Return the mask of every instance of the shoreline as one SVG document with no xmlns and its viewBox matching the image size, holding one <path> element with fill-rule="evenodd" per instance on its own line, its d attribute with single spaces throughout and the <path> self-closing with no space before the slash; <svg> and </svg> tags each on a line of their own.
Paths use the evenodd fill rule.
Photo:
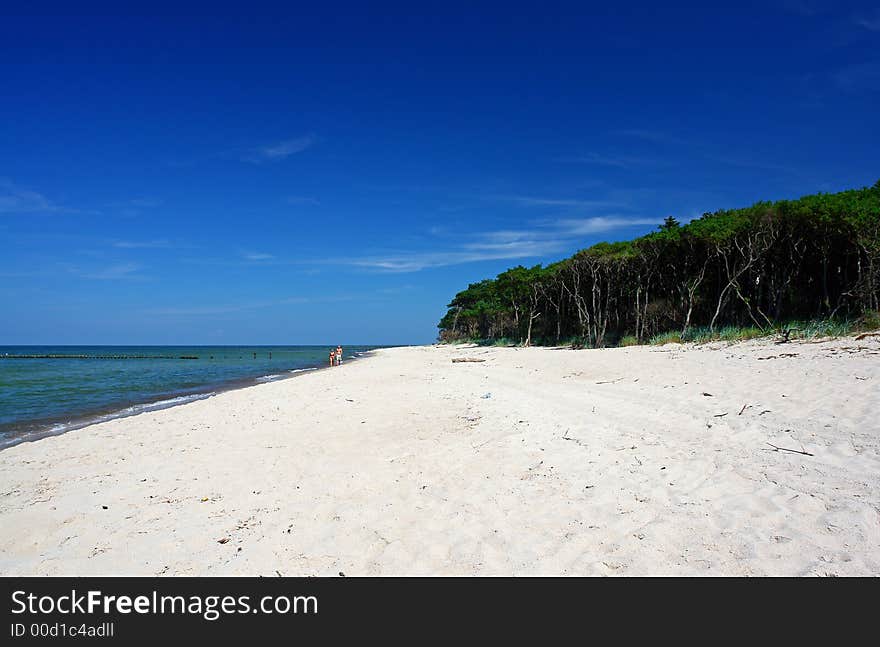
<svg viewBox="0 0 880 647">
<path fill-rule="evenodd" d="M 816 343 L 635 347 L 585 351 L 442 345 L 371 350 L 369 362 L 346 362 L 336 371 L 309 371 L 296 380 L 280 380 L 221 393 L 209 399 L 104 423 L 0 451 L 0 574 L 5 575 L 722 575 L 875 575 L 880 572 L 880 432 L 872 421 L 880 405 L 880 338 Z"/>
<path fill-rule="evenodd" d="M 28 443 L 82 429 L 97 424 L 131 417 L 154 411 L 169 409 L 196 401 L 208 399 L 223 393 L 293 378 L 313 371 L 330 368 L 325 364 L 291 369 L 284 369 L 283 373 L 259 376 L 251 378 L 237 378 L 218 383 L 204 385 L 187 392 L 172 392 L 159 394 L 144 402 L 129 402 L 75 415 L 63 423 L 61 419 L 69 416 L 60 416 L 56 419 L 37 420 L 25 424 L 33 425 L 34 429 L 12 430 L 6 433 L 11 434 L 0 441 L 0 452 L 23 443 Z M 351 356 L 344 361 L 355 361 L 369 355 L 373 351 L 362 351 Z"/>
</svg>

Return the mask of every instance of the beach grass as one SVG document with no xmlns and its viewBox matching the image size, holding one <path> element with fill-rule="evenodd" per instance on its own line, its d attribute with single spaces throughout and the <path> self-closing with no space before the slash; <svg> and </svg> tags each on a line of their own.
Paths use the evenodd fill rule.
<svg viewBox="0 0 880 647">
<path fill-rule="evenodd" d="M 651 345 L 663 345 L 671 343 L 682 343 L 682 334 L 678 331 L 668 331 L 663 333 L 659 333 L 651 337 L 648 343 Z"/>
</svg>

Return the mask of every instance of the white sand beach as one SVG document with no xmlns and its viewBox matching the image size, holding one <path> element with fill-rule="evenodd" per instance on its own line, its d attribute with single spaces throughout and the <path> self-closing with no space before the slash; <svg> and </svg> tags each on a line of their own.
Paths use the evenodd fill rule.
<svg viewBox="0 0 880 647">
<path fill-rule="evenodd" d="M 383 349 L 368 358 L 290 379 L 232 391 L 181 406 L 95 425 L 0 451 L 0 573 L 7 575 L 474 575 L 879 575 L 880 564 L 880 337 L 776 345 L 767 342 L 587 350 L 447 346 Z M 452 363 L 454 357 L 486 361 Z"/>
</svg>

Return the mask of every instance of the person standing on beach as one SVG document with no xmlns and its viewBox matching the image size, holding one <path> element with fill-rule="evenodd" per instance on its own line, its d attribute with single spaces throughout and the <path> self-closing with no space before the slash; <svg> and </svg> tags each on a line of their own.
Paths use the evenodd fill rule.
<svg viewBox="0 0 880 647">
<path fill-rule="evenodd" d="M 342 362 L 343 352 L 341 345 L 337 345 L 336 351 L 337 365 L 341 365 Z"/>
<path fill-rule="evenodd" d="M 329 352 L 329 364 L 331 367 L 335 365 L 336 355 L 336 354 L 335 350 L 331 348 Z"/>
</svg>

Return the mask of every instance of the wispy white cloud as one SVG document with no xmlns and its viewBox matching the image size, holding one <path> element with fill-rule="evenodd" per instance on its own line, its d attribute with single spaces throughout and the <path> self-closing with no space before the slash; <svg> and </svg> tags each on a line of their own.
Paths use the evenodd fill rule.
<svg viewBox="0 0 880 647">
<path fill-rule="evenodd" d="M 585 208 L 596 208 L 617 206 L 621 206 L 620 203 L 604 200 L 589 200 L 568 198 L 517 196 L 496 196 L 496 199 L 515 203 L 522 206 L 531 207 L 562 207 Z"/>
<path fill-rule="evenodd" d="M 596 216 L 577 219 L 563 219 L 544 222 L 532 229 L 490 231 L 476 234 L 453 249 L 440 251 L 391 253 L 337 261 L 341 263 L 377 271 L 399 273 L 416 272 L 426 269 L 484 261 L 535 258 L 561 253 L 577 248 L 584 236 L 630 227 L 659 224 L 660 218 L 613 216 Z"/>
<path fill-rule="evenodd" d="M 0 214 L 43 214 L 71 211 L 54 203 L 41 193 L 18 186 L 8 179 L 0 178 Z"/>
<path fill-rule="evenodd" d="M 426 269 L 484 261 L 533 257 L 544 254 L 554 253 L 560 251 L 558 246 L 544 243 L 539 247 L 524 241 L 514 245 L 509 245 L 507 249 L 491 250 L 453 251 L 397 254 L 353 259 L 348 264 L 358 267 L 385 272 L 398 273 L 416 272 Z"/>
<path fill-rule="evenodd" d="M 659 219 L 655 218 L 615 216 L 598 216 L 589 218 L 560 220 L 556 222 L 556 227 L 567 236 L 578 236 L 609 232 L 617 229 L 647 225 L 659 224 Z"/>
<path fill-rule="evenodd" d="M 143 197 L 129 200 L 121 204 L 139 208 L 155 208 L 163 205 L 164 201 L 160 199 L 156 198 Z"/>
<path fill-rule="evenodd" d="M 316 141 L 316 136 L 312 134 L 303 136 L 253 148 L 245 152 L 241 160 L 253 163 L 260 163 L 278 161 L 283 160 L 293 155 L 304 151 L 313 145 Z"/>
<path fill-rule="evenodd" d="M 721 155 L 716 153 L 703 142 L 691 142 L 672 134 L 663 131 L 630 129 L 615 131 L 615 134 L 625 137 L 635 138 L 665 147 L 680 149 L 680 153 L 686 152 L 689 159 L 700 158 L 710 162 L 745 168 L 759 169 L 782 172 L 793 172 L 793 167 L 776 163 L 771 160 L 757 157 L 745 158 L 727 154 Z M 620 165 L 633 166 L 640 164 L 659 166 L 671 166 L 675 163 L 672 159 L 666 160 L 650 160 L 646 158 L 626 157 L 619 157 Z M 606 160 L 609 165 L 618 158 L 611 157 Z"/>
<path fill-rule="evenodd" d="M 828 7 L 829 3 L 825 0 L 781 0 L 782 7 L 791 12 L 808 17 L 812 17 L 824 12 Z"/>
<path fill-rule="evenodd" d="M 143 314 L 154 316 L 214 316 L 287 305 L 297 305 L 317 303 L 340 302 L 354 299 L 347 295 L 332 295 L 316 297 L 305 297 L 297 296 L 274 300 L 232 304 L 210 304 L 202 306 L 174 306 L 146 309 Z"/>
<path fill-rule="evenodd" d="M 68 214 L 91 215 L 101 214 L 99 210 L 78 208 L 56 202 L 42 193 L 23 187 L 4 177 L 0 177 L 0 214 L 18 215 L 29 214 L 37 215 L 44 214 Z"/>
<path fill-rule="evenodd" d="M 871 61 L 847 66 L 839 70 L 832 76 L 835 83 L 839 88 L 848 92 L 868 92 L 880 90 L 880 61 Z"/>
<path fill-rule="evenodd" d="M 245 260 L 252 261 L 265 261 L 274 259 L 276 257 L 274 255 L 266 253 L 254 252 L 249 252 L 242 255 Z"/>
<path fill-rule="evenodd" d="M 565 162 L 619 168 L 628 168 L 636 166 L 657 166 L 667 164 L 664 161 L 655 159 L 622 155 L 605 155 L 594 152 L 585 153 L 587 154 L 566 158 L 562 158 L 558 161 Z"/>
<path fill-rule="evenodd" d="M 681 145 L 689 143 L 686 140 L 663 131 L 644 129 L 622 129 L 614 132 L 618 135 L 644 140 L 655 144 L 672 145 Z"/>
<path fill-rule="evenodd" d="M 771 160 L 762 158 L 756 155 L 752 158 L 747 159 L 730 155 L 704 155 L 705 159 L 714 162 L 731 166 L 753 169 L 761 169 L 770 171 L 787 172 L 792 172 L 795 170 L 792 166 L 776 163 Z"/>
<path fill-rule="evenodd" d="M 880 9 L 875 9 L 872 15 L 864 15 L 858 16 L 855 20 L 856 24 L 870 31 L 876 32 L 880 32 Z"/>
<path fill-rule="evenodd" d="M 162 239 L 162 240 L 141 241 L 123 240 L 117 240 L 112 243 L 113 247 L 121 249 L 167 249 L 173 247 L 173 245 L 170 241 Z"/>
<path fill-rule="evenodd" d="M 23 278 L 46 277 L 54 275 L 51 271 L 45 270 L 33 270 L 11 271 L 0 270 L 0 278 L 15 279 Z"/>
<path fill-rule="evenodd" d="M 270 307 L 277 305 L 296 303 L 305 303 L 308 299 L 298 299 L 297 298 L 274 301 L 234 304 L 225 304 L 198 306 L 171 307 L 151 308 L 144 311 L 145 314 L 163 316 L 182 316 L 219 315 L 245 311 Z"/>
<path fill-rule="evenodd" d="M 137 198 L 130 201 L 133 206 L 144 208 L 154 208 L 162 206 L 165 202 L 161 199 L 153 198 Z"/>
<path fill-rule="evenodd" d="M 416 286 L 409 284 L 404 285 L 377 289 L 375 293 L 382 295 L 395 295 L 412 291 L 416 289 Z"/>
<path fill-rule="evenodd" d="M 303 196 L 290 196 L 285 198 L 285 202 L 290 205 L 309 205 L 316 206 L 320 204 L 319 200 L 313 197 Z"/>
<path fill-rule="evenodd" d="M 144 211 L 154 209 L 160 207 L 164 203 L 161 199 L 149 197 L 141 197 L 128 200 L 113 202 L 106 206 L 126 218 L 136 218 L 141 216 Z"/>
<path fill-rule="evenodd" d="M 67 266 L 68 271 L 73 274 L 82 278 L 96 280 L 110 280 L 141 279 L 145 277 L 136 273 L 142 269 L 141 265 L 134 263 L 120 263 L 97 269 L 83 269 L 76 266 Z"/>
</svg>

